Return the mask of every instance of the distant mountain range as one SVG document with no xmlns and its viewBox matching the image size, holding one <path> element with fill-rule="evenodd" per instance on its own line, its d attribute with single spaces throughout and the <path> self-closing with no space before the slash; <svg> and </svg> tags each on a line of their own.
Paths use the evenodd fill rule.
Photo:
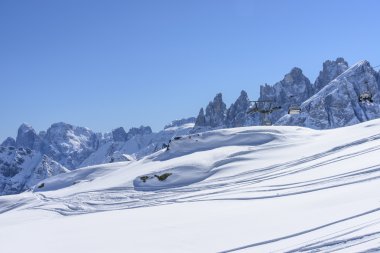
<svg viewBox="0 0 380 253">
<path fill-rule="evenodd" d="M 268 120 L 276 125 L 293 125 L 304 126 L 316 129 L 326 129 L 346 126 L 373 119 L 380 118 L 380 73 L 374 70 L 367 61 L 361 61 L 350 68 L 344 58 L 338 58 L 334 61 L 327 61 L 323 63 L 323 67 L 313 85 L 303 74 L 301 68 L 294 68 L 280 81 L 273 85 L 264 85 L 260 87 L 259 101 L 270 101 L 280 108 L 267 115 L 257 113 L 252 115 L 246 114 L 251 104 L 247 93 L 243 90 L 235 102 L 227 108 L 220 93 L 207 105 L 206 109 L 201 108 L 197 117 L 193 117 L 174 121 L 159 132 L 154 133 L 149 126 L 142 126 L 138 128 L 132 128 L 127 131 L 122 127 L 116 128 L 109 133 L 96 133 L 87 128 L 74 126 L 63 122 L 52 124 L 48 130 L 37 133 L 31 125 L 23 124 L 19 127 L 16 139 L 9 137 L 1 144 L 0 155 L 0 195 L 17 193 L 26 190 L 38 181 L 54 175 L 90 165 L 138 159 L 163 148 L 167 148 L 171 139 L 178 136 L 220 128 L 227 128 L 256 125 L 264 125 Z M 365 93 L 371 95 L 371 103 L 364 103 L 359 101 L 359 97 Z M 295 105 L 301 109 L 301 114 L 288 114 L 289 108 Z"/>
</svg>

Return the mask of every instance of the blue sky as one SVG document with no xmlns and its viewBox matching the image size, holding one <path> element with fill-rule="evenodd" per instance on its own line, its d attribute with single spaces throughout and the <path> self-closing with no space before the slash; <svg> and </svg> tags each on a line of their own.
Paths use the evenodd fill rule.
<svg viewBox="0 0 380 253">
<path fill-rule="evenodd" d="M 243 88 L 252 99 L 257 98 L 260 85 L 266 83 L 272 84 L 280 80 L 292 67 L 299 66 L 313 83 L 325 60 L 343 57 L 351 64 L 362 59 L 368 59 L 373 66 L 380 64 L 379 0 L 346 1 L 242 0 L 223 1 L 145 0 L 124 1 L 73 0 L 41 1 L 1 0 L 0 5 L 0 104 L 1 112 L 0 139 L 16 135 L 18 127 L 23 121 L 33 125 L 37 131 L 47 129 L 52 123 L 62 121 L 104 132 L 120 126 L 127 128 L 149 124 L 156 132 L 173 119 L 196 116 L 200 108 L 208 103 L 216 93 L 221 92 L 227 105 L 235 101 Z"/>
</svg>

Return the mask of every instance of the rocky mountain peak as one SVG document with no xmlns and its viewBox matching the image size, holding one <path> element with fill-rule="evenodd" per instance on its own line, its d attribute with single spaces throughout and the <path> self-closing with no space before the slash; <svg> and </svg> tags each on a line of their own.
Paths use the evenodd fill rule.
<svg viewBox="0 0 380 253">
<path fill-rule="evenodd" d="M 341 127 L 355 124 L 380 117 L 380 103 L 379 80 L 379 75 L 370 65 L 368 61 L 360 61 L 330 82 L 316 94 L 301 105 L 302 113 L 299 115 L 287 115 L 280 119 L 276 124 L 285 125 L 296 125 L 305 126 L 317 129 L 323 129 Z M 374 102 L 367 102 L 359 101 L 360 96 L 364 94 L 370 94 L 371 98 Z"/>
<path fill-rule="evenodd" d="M 206 125 L 213 127 L 218 127 L 223 125 L 225 119 L 226 113 L 226 105 L 223 101 L 221 93 L 218 93 L 212 102 L 210 102 L 206 108 L 205 119 Z"/>
<path fill-rule="evenodd" d="M 128 136 L 126 132 L 123 127 L 118 127 L 120 128 L 117 128 L 113 130 L 112 131 L 113 140 L 117 142 L 122 142 L 127 141 L 128 137 Z"/>
<path fill-rule="evenodd" d="M 309 79 L 305 76 L 304 76 L 302 71 L 300 68 L 296 67 L 293 67 L 290 72 L 283 77 L 285 78 L 281 81 L 280 82 L 282 86 L 295 86 L 304 85 L 304 83 L 310 83 Z"/>
<path fill-rule="evenodd" d="M 323 67 L 322 71 L 320 71 L 319 75 L 316 80 L 314 84 L 314 92 L 316 93 L 324 87 L 330 82 L 348 69 L 348 64 L 341 56 L 334 61 L 328 60 L 323 63 Z"/>
<path fill-rule="evenodd" d="M 246 111 L 247 112 L 250 105 L 250 103 L 247 92 L 243 90 L 242 90 L 239 97 L 237 99 L 229 108 L 227 111 L 226 120 L 225 125 L 228 127 L 238 127 L 250 125 L 252 120 L 251 119 L 250 115 L 247 115 Z"/>
<path fill-rule="evenodd" d="M 292 68 L 289 74 L 287 74 L 294 78 L 296 78 L 302 76 L 303 76 L 303 74 L 302 69 L 298 68 L 299 67 L 296 67 Z"/>
<path fill-rule="evenodd" d="M 40 140 L 35 130 L 29 125 L 25 123 L 22 123 L 18 129 L 18 132 L 16 140 L 16 146 L 18 147 L 22 147 L 32 149 L 36 148 Z"/>
<path fill-rule="evenodd" d="M 88 128 L 75 126 L 62 122 L 52 124 L 50 128 L 47 131 L 44 137 L 43 142 L 42 152 L 70 169 L 74 169 L 86 158 L 94 151 L 98 148 L 99 142 L 98 136 Z"/>
<path fill-rule="evenodd" d="M 195 126 L 198 127 L 202 127 L 206 126 L 205 116 L 203 107 L 202 107 L 199 112 L 195 122 Z"/>
<path fill-rule="evenodd" d="M 9 137 L 5 139 L 0 146 L 6 147 L 10 146 L 14 147 L 16 146 L 16 142 L 14 138 L 10 137 Z"/>
<path fill-rule="evenodd" d="M 152 130 L 150 126 L 141 126 L 138 128 L 134 127 L 130 128 L 127 134 L 127 139 L 130 139 L 134 137 L 134 136 L 141 135 L 147 135 L 152 133 Z"/>
<path fill-rule="evenodd" d="M 280 106 L 281 110 L 277 110 L 268 116 L 271 122 L 275 122 L 283 116 L 287 114 L 288 108 L 292 105 L 300 105 L 304 101 L 308 99 L 313 93 L 313 89 L 311 83 L 307 77 L 305 76 L 300 68 L 294 67 L 289 73 L 285 75 L 283 79 L 272 86 L 266 84 L 260 87 L 260 96 L 259 100 L 272 101 L 274 106 Z M 263 121 L 262 115 L 255 115 L 256 118 L 260 117 L 260 121 Z"/>
</svg>

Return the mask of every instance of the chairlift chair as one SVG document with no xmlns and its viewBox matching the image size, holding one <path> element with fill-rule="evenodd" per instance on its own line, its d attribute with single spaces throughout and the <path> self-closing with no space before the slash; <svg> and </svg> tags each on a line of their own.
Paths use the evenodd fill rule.
<svg viewBox="0 0 380 253">
<path fill-rule="evenodd" d="M 295 97 L 297 96 L 293 95 L 291 95 L 290 94 L 289 99 L 293 100 L 293 103 L 289 106 L 288 110 L 288 114 L 294 115 L 295 114 L 299 114 L 301 113 L 301 109 L 299 105 L 295 103 Z"/>
<path fill-rule="evenodd" d="M 266 117 L 263 121 L 263 125 L 267 126 L 271 126 L 272 124 L 272 122 L 268 119 Z"/>
<path fill-rule="evenodd" d="M 362 93 L 361 93 L 358 100 L 359 100 L 360 103 L 373 103 L 373 101 L 371 93 L 367 91 L 366 91 Z"/>
<path fill-rule="evenodd" d="M 366 79 L 364 82 L 366 86 L 366 90 L 360 94 L 358 99 L 360 103 L 373 103 L 372 95 L 369 91 L 368 82 Z"/>
<path fill-rule="evenodd" d="M 251 101 L 254 102 L 254 103 L 255 104 L 250 107 L 249 108 L 247 112 L 247 114 L 253 114 L 260 111 L 259 110 L 257 103 L 255 102 L 257 101 Z"/>
<path fill-rule="evenodd" d="M 263 101 L 250 101 L 251 103 L 255 103 L 247 110 L 247 114 L 261 113 L 262 114 L 269 114 L 276 110 L 282 109 L 281 108 L 281 106 L 273 106 L 273 101 L 267 101 L 261 100 Z M 259 108 L 259 104 L 261 104 L 264 106 L 260 106 L 263 108 Z"/>
<path fill-rule="evenodd" d="M 297 105 L 291 105 L 288 110 L 288 114 L 294 115 L 295 114 L 300 114 L 301 112 L 301 108 Z"/>
</svg>

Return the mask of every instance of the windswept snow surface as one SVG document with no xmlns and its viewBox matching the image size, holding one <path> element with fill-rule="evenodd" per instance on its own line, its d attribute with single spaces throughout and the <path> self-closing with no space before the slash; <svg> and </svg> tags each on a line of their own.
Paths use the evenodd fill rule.
<svg viewBox="0 0 380 253">
<path fill-rule="evenodd" d="M 185 136 L 172 141 L 167 151 L 162 150 L 140 160 L 87 167 L 44 180 L 35 186 L 33 190 L 18 195 L 0 196 L 0 252 L 233 252 L 380 252 L 380 120 L 373 120 L 358 125 L 331 130 L 318 131 L 299 127 L 252 127 L 225 129 Z"/>
</svg>

